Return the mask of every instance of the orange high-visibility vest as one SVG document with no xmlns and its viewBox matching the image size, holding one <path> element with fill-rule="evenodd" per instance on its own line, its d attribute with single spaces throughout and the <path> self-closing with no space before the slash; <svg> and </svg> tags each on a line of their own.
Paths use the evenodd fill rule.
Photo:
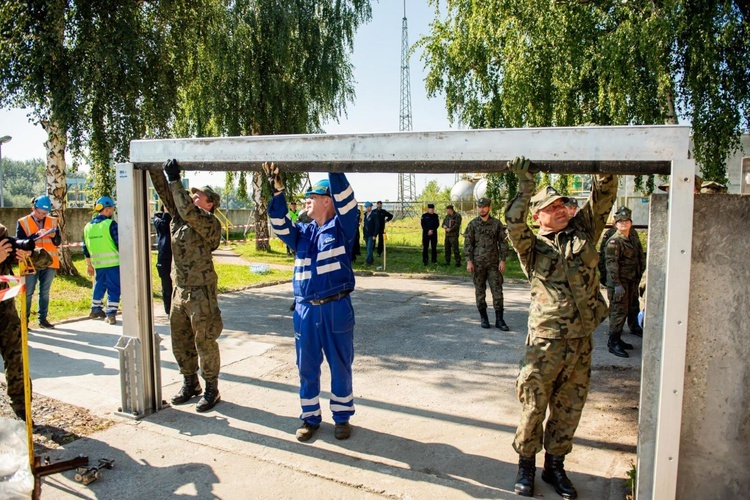
<svg viewBox="0 0 750 500">
<path fill-rule="evenodd" d="M 57 218 L 46 216 L 44 222 L 44 227 L 39 228 L 32 215 L 29 215 L 18 220 L 27 236 L 30 237 L 35 233 L 41 230 L 46 230 L 58 227 Z M 53 261 L 49 268 L 59 269 L 60 265 L 58 247 L 53 244 L 52 239 L 55 233 L 50 234 L 36 241 L 36 247 L 45 249 L 51 256 Z"/>
</svg>

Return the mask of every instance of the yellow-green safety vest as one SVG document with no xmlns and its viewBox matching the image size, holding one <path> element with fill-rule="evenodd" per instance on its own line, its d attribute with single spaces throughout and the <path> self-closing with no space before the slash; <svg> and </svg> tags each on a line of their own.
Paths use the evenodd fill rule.
<svg viewBox="0 0 750 500">
<path fill-rule="evenodd" d="M 91 256 L 91 261 L 92 265 L 95 269 L 119 266 L 119 251 L 112 238 L 110 232 L 110 227 L 112 223 L 112 219 L 109 219 L 95 224 L 90 222 L 84 227 L 84 239 L 87 249 Z"/>
</svg>

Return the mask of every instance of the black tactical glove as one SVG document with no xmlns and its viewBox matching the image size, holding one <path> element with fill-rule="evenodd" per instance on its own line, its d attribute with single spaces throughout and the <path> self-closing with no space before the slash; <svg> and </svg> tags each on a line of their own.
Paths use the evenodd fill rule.
<svg viewBox="0 0 750 500">
<path fill-rule="evenodd" d="M 275 194 L 284 190 L 284 185 L 280 173 L 279 168 L 274 165 L 274 163 L 270 163 L 264 162 L 262 167 L 267 177 L 271 187 L 273 193 Z"/>
<path fill-rule="evenodd" d="M 520 156 L 508 162 L 508 168 L 511 172 L 516 174 L 520 180 L 534 180 L 534 174 L 529 171 L 531 165 L 531 161 L 522 156 Z"/>
<path fill-rule="evenodd" d="M 180 168 L 178 164 L 176 159 L 168 159 L 164 164 L 163 169 L 167 177 L 170 182 L 175 181 L 180 181 L 181 179 Z"/>
</svg>

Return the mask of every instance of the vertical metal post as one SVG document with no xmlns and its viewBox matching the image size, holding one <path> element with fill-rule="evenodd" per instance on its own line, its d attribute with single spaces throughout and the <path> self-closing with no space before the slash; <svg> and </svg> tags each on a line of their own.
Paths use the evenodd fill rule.
<svg viewBox="0 0 750 500">
<path fill-rule="evenodd" d="M 651 499 L 675 499 L 676 493 L 682 414 L 687 335 L 692 244 L 695 160 L 673 160 L 669 192 L 668 237 L 666 260 L 666 282 L 662 348 L 654 470 L 654 480 Z"/>
<path fill-rule="evenodd" d="M 154 332 L 152 302 L 147 172 L 134 169 L 131 163 L 116 164 L 120 262 L 120 271 L 123 283 L 121 298 L 123 333 L 116 347 L 120 354 L 122 409 L 118 414 L 131 418 L 141 418 L 162 408 L 160 361 L 160 336 Z"/>
</svg>

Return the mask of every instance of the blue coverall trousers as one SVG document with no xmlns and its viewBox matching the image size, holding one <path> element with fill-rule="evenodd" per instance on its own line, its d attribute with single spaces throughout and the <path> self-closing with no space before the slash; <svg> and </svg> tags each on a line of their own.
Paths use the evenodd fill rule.
<svg viewBox="0 0 750 500">
<path fill-rule="evenodd" d="M 347 422 L 355 412 L 352 383 L 352 365 L 354 354 L 353 339 L 354 313 L 350 297 L 346 297 L 320 305 L 313 305 L 308 302 L 297 302 L 294 314 L 295 343 L 300 381 L 300 399 L 302 410 L 300 419 L 312 425 L 319 425 L 322 419 L 319 400 L 321 367 L 324 355 L 330 367 L 332 383 L 330 405 L 334 422 L 338 423 Z"/>
</svg>

